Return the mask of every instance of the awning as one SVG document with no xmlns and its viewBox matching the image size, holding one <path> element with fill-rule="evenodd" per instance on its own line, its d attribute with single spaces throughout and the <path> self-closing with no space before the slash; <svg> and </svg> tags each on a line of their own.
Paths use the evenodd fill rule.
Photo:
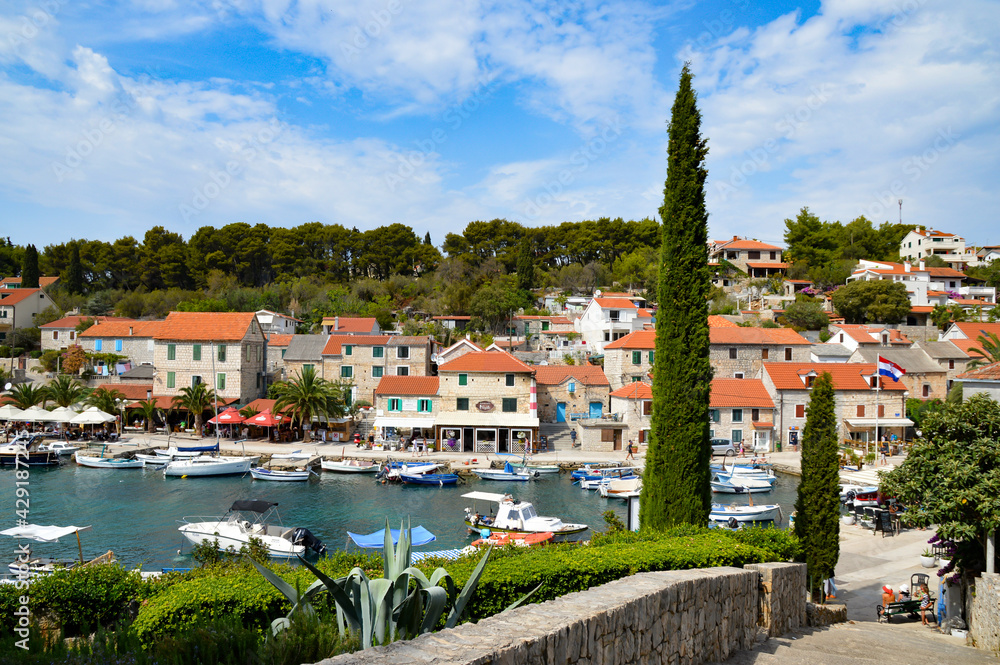
<svg viewBox="0 0 1000 665">
<path fill-rule="evenodd" d="M 752 421 L 752 424 L 755 429 L 774 429 L 775 425 L 771 422 L 757 421 Z"/>
<path fill-rule="evenodd" d="M 907 418 L 849 418 L 845 420 L 848 426 L 855 428 L 865 428 L 878 426 L 881 427 L 904 427 L 913 426 L 914 422 Z"/>
<path fill-rule="evenodd" d="M 462 427 L 466 426 L 483 427 L 528 428 L 537 428 L 539 424 L 539 418 L 523 413 L 481 413 L 469 411 L 470 412 L 448 412 L 439 414 L 435 420 L 436 425 L 447 427 Z"/>
<path fill-rule="evenodd" d="M 359 547 L 372 549 L 384 547 L 385 534 L 385 530 L 383 529 L 373 533 L 365 535 L 348 532 L 349 538 L 356 543 Z M 420 546 L 436 540 L 436 536 L 421 526 L 411 528 L 411 546 Z M 392 540 L 394 545 L 398 544 L 400 532 L 400 529 L 390 529 Z"/>
<path fill-rule="evenodd" d="M 387 427 L 400 428 L 423 428 L 430 429 L 435 426 L 435 417 L 377 417 L 374 422 L 374 426 L 381 428 Z"/>
<path fill-rule="evenodd" d="M 82 531 L 91 530 L 90 526 L 79 527 L 73 526 L 62 527 L 56 526 L 45 526 L 30 524 L 12 528 L 0 532 L 0 535 L 11 536 L 17 538 L 24 538 L 40 542 L 56 542 L 62 537 Z"/>
</svg>

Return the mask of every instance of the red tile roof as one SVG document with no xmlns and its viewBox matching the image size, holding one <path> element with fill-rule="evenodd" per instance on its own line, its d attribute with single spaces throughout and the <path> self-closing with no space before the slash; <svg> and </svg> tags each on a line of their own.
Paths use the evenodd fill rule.
<svg viewBox="0 0 1000 665">
<path fill-rule="evenodd" d="M 958 375 L 956 378 L 961 379 L 977 380 L 1000 381 L 1000 362 L 998 362 L 976 368 Z"/>
<path fill-rule="evenodd" d="M 33 295 L 42 292 L 40 288 L 5 288 L 0 290 L 0 305 L 15 305 Z"/>
<path fill-rule="evenodd" d="M 536 383 L 540 385 L 558 385 L 571 378 L 576 380 L 585 385 L 610 385 L 602 367 L 587 364 L 570 366 L 560 365 L 536 366 L 535 371 Z"/>
<path fill-rule="evenodd" d="M 53 329 L 74 328 L 83 321 L 92 320 L 96 323 L 100 323 L 109 320 L 129 321 L 132 319 L 102 316 L 69 315 L 38 327 L 45 329 Z"/>
<path fill-rule="evenodd" d="M 708 324 L 710 327 L 729 328 L 734 328 L 739 326 L 737 324 L 719 315 L 708 315 Z"/>
<path fill-rule="evenodd" d="M 711 381 L 710 408 L 774 408 L 774 404 L 761 379 L 750 379 L 716 378 Z"/>
<path fill-rule="evenodd" d="M 610 396 L 619 398 L 630 399 L 652 399 L 652 387 L 647 383 L 640 381 L 630 383 L 626 384 L 620 388 L 610 393 Z"/>
<path fill-rule="evenodd" d="M 771 268 L 778 269 L 787 269 L 790 264 L 783 262 L 751 262 L 747 261 L 746 265 L 751 268 L 760 269 L 767 269 Z"/>
<path fill-rule="evenodd" d="M 292 334 L 271 334 L 268 340 L 268 346 L 279 347 L 287 347 L 293 336 Z"/>
<path fill-rule="evenodd" d="M 467 315 L 447 315 L 443 316 L 433 316 L 431 320 L 451 320 L 466 321 L 471 320 L 471 316 Z"/>
<path fill-rule="evenodd" d="M 872 390 L 868 378 L 876 373 L 875 364 L 861 363 L 764 363 L 762 367 L 778 390 L 806 390 L 803 377 L 811 372 L 815 372 L 817 376 L 825 372 L 831 374 L 835 390 L 845 391 L 850 390 L 857 391 Z M 890 380 L 882 380 L 882 389 L 890 391 L 906 391 L 904 383 Z"/>
<path fill-rule="evenodd" d="M 419 376 L 399 376 L 389 375 L 382 377 L 374 393 L 378 395 L 404 395 L 433 396 L 438 394 L 439 377 Z"/>
<path fill-rule="evenodd" d="M 457 371 L 462 372 L 532 372 L 536 369 L 524 363 L 508 353 L 501 351 L 485 351 L 483 352 L 469 352 L 438 367 L 439 372 Z"/>
<path fill-rule="evenodd" d="M 105 389 L 111 391 L 117 391 L 125 395 L 125 399 L 136 400 L 145 400 L 147 395 L 147 391 L 152 391 L 153 387 L 152 383 L 148 384 L 126 383 L 106 383 L 98 385 L 97 389 Z"/>
<path fill-rule="evenodd" d="M 170 312 L 153 336 L 159 340 L 210 341 L 239 341 L 243 339 L 249 327 L 256 319 L 255 312 L 220 313 L 216 312 Z"/>
<path fill-rule="evenodd" d="M 104 321 L 97 323 L 81 333 L 78 337 L 85 338 L 118 337 L 154 337 L 164 321 L 135 321 L 127 319 L 108 318 Z"/>
<path fill-rule="evenodd" d="M 634 331 L 610 343 L 604 345 L 605 350 L 622 349 L 655 349 L 655 331 L 651 330 Z"/>
<path fill-rule="evenodd" d="M 913 233 L 926 237 L 956 237 L 954 234 L 937 231 L 932 229 L 920 230 L 914 229 Z"/>
<path fill-rule="evenodd" d="M 741 344 L 764 345 L 811 345 L 811 343 L 794 330 L 787 328 L 771 328 L 736 327 L 732 328 L 709 328 L 711 344 Z"/>
<path fill-rule="evenodd" d="M 783 280 L 785 281 L 794 284 L 813 284 L 812 280 L 804 280 L 788 279 Z"/>
<path fill-rule="evenodd" d="M 781 247 L 776 246 L 754 240 L 738 239 L 739 238 L 727 241 L 720 241 L 715 249 L 719 250 L 723 249 L 728 250 L 760 250 L 783 251 Z"/>
<path fill-rule="evenodd" d="M 933 277 L 946 277 L 960 279 L 966 279 L 966 274 L 949 267 L 925 267 L 925 270 Z"/>
<path fill-rule="evenodd" d="M 57 282 L 60 278 L 57 276 L 39 276 L 39 287 L 43 289 Z M 0 285 L 19 285 L 23 282 L 21 277 L 7 277 L 0 281 Z"/>
<path fill-rule="evenodd" d="M 911 306 L 911 313 L 930 313 L 935 308 L 932 306 Z"/>
<path fill-rule="evenodd" d="M 609 298 L 599 297 L 592 300 L 599 306 L 603 308 L 618 309 L 637 309 L 637 307 L 632 301 L 625 298 Z"/>
<path fill-rule="evenodd" d="M 953 302 L 960 305 L 971 306 L 982 306 L 987 305 L 991 307 L 994 306 L 994 303 L 978 299 L 956 298 Z"/>
<path fill-rule="evenodd" d="M 897 329 L 888 329 L 876 328 L 861 324 L 837 324 L 832 326 L 843 331 L 860 344 L 881 344 L 881 332 L 889 332 L 889 344 L 896 344 L 909 345 L 913 343 L 907 338 Z M 876 337 L 872 337 L 873 333 Z"/>
<path fill-rule="evenodd" d="M 331 327 L 331 332 L 342 333 L 372 333 L 378 323 L 375 317 L 339 317 L 339 322 L 336 317 L 324 317 L 322 320 L 322 325 Z M 334 331 L 333 327 L 336 322 L 337 327 Z"/>
<path fill-rule="evenodd" d="M 646 308 L 637 308 L 637 318 L 652 318 L 653 312 Z"/>
<path fill-rule="evenodd" d="M 513 317 L 518 320 L 541 320 L 556 324 L 571 324 L 572 322 L 568 317 L 560 315 L 521 315 Z"/>
<path fill-rule="evenodd" d="M 959 322 L 954 324 L 969 340 L 975 340 L 978 336 L 986 334 L 991 332 L 1000 336 L 1000 323 Z"/>
</svg>

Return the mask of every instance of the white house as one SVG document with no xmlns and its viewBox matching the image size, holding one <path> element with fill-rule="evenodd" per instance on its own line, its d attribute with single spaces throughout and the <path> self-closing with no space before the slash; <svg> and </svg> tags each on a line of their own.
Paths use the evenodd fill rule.
<svg viewBox="0 0 1000 665">
<path fill-rule="evenodd" d="M 44 310 L 55 305 L 51 298 L 40 288 L 2 288 L 0 292 L 0 344 L 6 343 L 15 330 L 34 327 L 35 317 Z"/>
<path fill-rule="evenodd" d="M 956 235 L 927 228 L 917 227 L 906 235 L 901 241 L 899 254 L 903 260 L 920 260 L 932 255 L 940 256 L 952 268 L 960 270 L 968 266 L 974 266 L 979 264 L 979 258 L 975 251 L 967 251 L 965 239 Z"/>
<path fill-rule="evenodd" d="M 266 334 L 277 334 L 288 335 L 295 334 L 296 330 L 296 325 L 302 321 L 291 316 L 278 313 L 267 310 L 260 310 L 255 312 L 262 331 Z"/>
<path fill-rule="evenodd" d="M 617 297 L 613 298 L 595 297 L 587 306 L 583 313 L 574 323 L 576 330 L 581 336 L 590 352 L 598 354 L 603 353 L 605 343 L 617 340 L 633 332 L 644 329 L 644 325 L 653 323 L 652 314 L 644 308 L 637 307 L 630 299 Z"/>
</svg>

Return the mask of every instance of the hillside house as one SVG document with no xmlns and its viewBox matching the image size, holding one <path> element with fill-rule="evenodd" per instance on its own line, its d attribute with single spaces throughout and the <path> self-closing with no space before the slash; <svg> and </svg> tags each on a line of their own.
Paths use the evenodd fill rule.
<svg viewBox="0 0 1000 665">
<path fill-rule="evenodd" d="M 5 288 L 0 290 L 0 344 L 8 344 L 15 330 L 34 327 L 36 316 L 49 307 L 55 307 L 54 301 L 40 288 Z"/>
<path fill-rule="evenodd" d="M 66 350 L 69 346 L 78 344 L 77 338 L 78 334 L 77 328 L 83 321 L 103 322 L 112 317 L 98 316 L 70 315 L 40 326 L 41 338 L 41 351 L 57 350 Z"/>
<path fill-rule="evenodd" d="M 761 379 L 714 378 L 711 383 L 710 406 L 710 437 L 731 440 L 738 449 L 742 444 L 746 450 L 763 453 L 771 452 L 774 441 L 774 403 Z"/>
<path fill-rule="evenodd" d="M 295 317 L 266 310 L 258 310 L 256 313 L 258 321 L 265 334 L 270 334 L 291 335 L 296 333 L 296 326 L 302 321 Z"/>
<path fill-rule="evenodd" d="M 709 246 L 709 262 L 717 265 L 723 262 L 727 262 L 746 274 L 750 278 L 763 278 L 784 274 L 788 267 L 787 263 L 782 262 L 782 248 L 755 240 L 744 239 L 734 236 L 731 240 L 719 241 L 712 241 Z"/>
<path fill-rule="evenodd" d="M 77 343 L 87 352 L 93 354 L 110 354 L 123 357 L 132 366 L 155 364 L 155 336 L 164 321 L 138 321 L 109 317 L 91 326 L 76 336 Z M 97 360 L 93 367 L 96 374 L 111 375 L 117 373 L 117 365 L 106 365 L 103 360 Z"/>
<path fill-rule="evenodd" d="M 947 397 L 948 385 L 947 371 L 921 348 L 877 348 L 861 347 L 853 353 L 849 361 L 853 363 L 876 363 L 880 355 L 898 365 L 906 372 L 900 381 L 910 393 L 910 397 L 922 399 L 939 399 L 943 400 Z"/>
<path fill-rule="evenodd" d="M 601 366 L 588 365 L 551 365 L 534 367 L 537 388 L 538 416 L 541 422 L 554 423 L 568 422 L 581 418 L 601 418 L 608 403 L 609 383 Z"/>
<path fill-rule="evenodd" d="M 961 236 L 932 229 L 918 226 L 903 237 L 900 246 L 899 254 L 902 259 L 911 261 L 922 260 L 931 255 L 938 256 L 956 270 L 964 270 L 965 267 L 978 265 L 979 260 L 975 250 L 967 250 L 965 240 Z"/>
<path fill-rule="evenodd" d="M 336 316 L 334 317 L 323 317 L 321 324 L 323 334 L 330 335 L 376 335 L 381 334 L 381 329 L 377 321 L 374 317 L 344 317 Z"/>
<path fill-rule="evenodd" d="M 575 328 L 582 338 L 588 351 L 595 354 L 603 354 L 606 344 L 616 341 L 631 333 L 652 325 L 652 314 L 644 308 L 637 307 L 630 299 L 595 297 L 587 306 L 581 316 L 574 321 Z"/>
</svg>

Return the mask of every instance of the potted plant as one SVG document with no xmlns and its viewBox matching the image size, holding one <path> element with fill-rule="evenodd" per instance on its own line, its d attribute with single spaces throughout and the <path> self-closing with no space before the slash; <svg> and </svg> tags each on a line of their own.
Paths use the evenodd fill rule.
<svg viewBox="0 0 1000 665">
<path fill-rule="evenodd" d="M 855 514 L 848 513 L 841 516 L 842 524 L 849 526 L 855 524 Z"/>
<path fill-rule="evenodd" d="M 921 562 L 921 566 L 925 568 L 934 568 L 936 559 L 931 550 L 925 549 L 922 554 L 920 558 Z"/>
</svg>

